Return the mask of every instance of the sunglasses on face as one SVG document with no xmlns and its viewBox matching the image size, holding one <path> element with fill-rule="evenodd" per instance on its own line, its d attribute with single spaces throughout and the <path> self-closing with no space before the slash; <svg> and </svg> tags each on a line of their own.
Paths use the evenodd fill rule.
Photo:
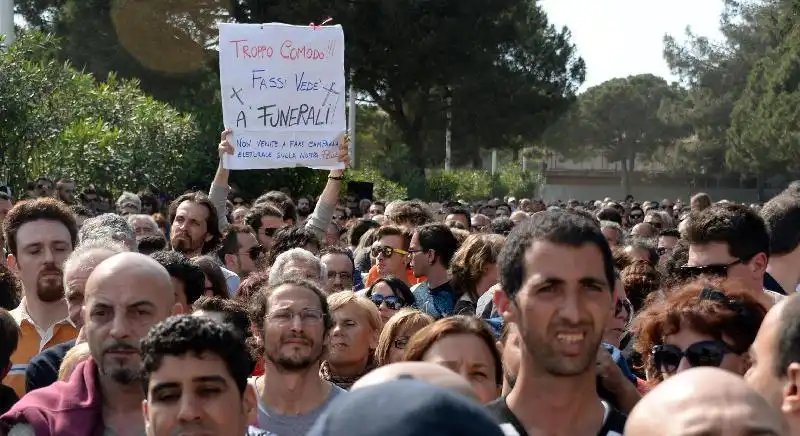
<svg viewBox="0 0 800 436">
<path fill-rule="evenodd" d="M 248 254 L 251 259 L 255 261 L 261 258 L 265 255 L 265 250 L 263 246 L 261 245 L 257 245 L 252 247 L 248 250 Z"/>
<path fill-rule="evenodd" d="M 630 214 L 631 219 L 641 219 L 643 216 L 643 214 L 635 213 L 631 213 L 633 214 Z"/>
<path fill-rule="evenodd" d="M 679 268 L 681 278 L 688 279 L 702 276 L 723 277 L 721 278 L 727 277 L 729 269 L 734 266 L 743 262 L 742 260 L 737 260 L 728 264 L 714 264 L 702 266 L 694 266 L 685 265 Z"/>
<path fill-rule="evenodd" d="M 265 228 L 264 231 L 264 235 L 268 237 L 273 237 L 278 228 Z"/>
<path fill-rule="evenodd" d="M 392 343 L 393 347 L 400 350 L 404 350 L 409 342 L 409 338 L 407 337 L 399 337 L 392 341 Z"/>
<path fill-rule="evenodd" d="M 658 247 L 656 250 L 657 252 L 660 256 L 666 254 L 668 250 L 668 248 L 664 247 Z"/>
<path fill-rule="evenodd" d="M 341 221 L 345 219 L 345 216 L 341 215 L 335 215 L 337 216 L 333 216 L 332 219 L 337 221 Z"/>
<path fill-rule="evenodd" d="M 735 354 L 739 354 L 724 342 L 716 340 L 709 340 L 695 343 L 689 346 L 685 351 L 674 345 L 666 344 L 654 346 L 651 352 L 656 368 L 663 373 L 668 374 L 672 374 L 676 372 L 684 356 L 692 367 L 706 366 L 719 367 L 725 355 L 730 353 Z"/>
<path fill-rule="evenodd" d="M 374 257 L 378 257 L 379 254 L 383 254 L 384 258 L 389 258 L 395 253 L 402 255 L 406 255 L 409 253 L 405 250 L 399 249 L 387 246 L 373 246 L 371 249 L 371 255 Z"/>
<path fill-rule="evenodd" d="M 373 303 L 378 307 L 380 307 L 382 303 L 385 303 L 389 309 L 398 310 L 402 308 L 404 304 L 404 300 L 402 298 L 394 296 L 385 296 L 378 294 L 373 294 L 370 298 Z"/>
</svg>

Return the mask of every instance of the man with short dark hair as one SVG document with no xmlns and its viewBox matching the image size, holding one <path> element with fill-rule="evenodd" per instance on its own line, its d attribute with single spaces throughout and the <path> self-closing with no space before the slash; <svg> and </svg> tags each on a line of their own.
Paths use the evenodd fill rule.
<svg viewBox="0 0 800 436">
<path fill-rule="evenodd" d="M 200 267 L 191 262 L 187 257 L 180 253 L 173 251 L 159 251 L 151 254 L 150 256 L 165 268 L 171 277 L 175 296 L 175 302 L 180 305 L 182 309 L 182 313 L 190 313 L 192 304 L 203 295 L 205 287 L 205 277 Z"/>
<path fill-rule="evenodd" d="M 427 281 L 416 285 L 412 289 L 417 307 L 421 310 L 438 319 L 456 313 L 457 293 L 450 284 L 449 268 L 452 258 L 460 245 L 448 225 L 436 223 L 418 227 L 414 232 L 411 239 L 409 249 L 410 266 L 415 277 L 427 277 Z"/>
<path fill-rule="evenodd" d="M 663 255 L 668 252 L 672 250 L 677 243 L 680 238 L 680 232 L 676 229 L 668 229 L 660 231 L 658 239 L 657 244 L 657 250 L 659 255 Z"/>
<path fill-rule="evenodd" d="M 266 432 L 249 426 L 250 415 L 256 411 L 257 401 L 253 387 L 246 382 L 250 361 L 247 349 L 241 337 L 229 326 L 205 318 L 183 315 L 170 318 L 153 327 L 142 341 L 142 369 L 141 380 L 146 395 L 142 407 L 148 436 L 167 436 L 179 434 L 238 435 L 266 435 Z"/>
<path fill-rule="evenodd" d="M 11 367 L 11 356 L 15 351 L 18 345 L 20 331 L 14 318 L 9 312 L 4 309 L 0 308 L 0 376 L 4 377 Z M 4 385 L 0 384 L 0 414 L 4 414 L 17 402 L 19 398 L 12 388 Z"/>
<path fill-rule="evenodd" d="M 328 294 L 340 291 L 349 290 L 353 291 L 354 285 L 354 278 L 356 273 L 352 256 L 349 250 L 334 246 L 329 246 L 320 253 L 320 259 L 325 267 L 327 275 L 327 279 L 325 287 Z"/>
<path fill-rule="evenodd" d="M 800 197 L 785 192 L 769 200 L 761 209 L 760 214 L 766 225 L 769 235 L 770 256 L 763 282 L 764 288 L 783 295 L 793 294 L 800 282 Z"/>
<path fill-rule="evenodd" d="M 465 208 L 461 206 L 455 206 L 453 207 L 449 207 L 446 211 L 445 224 L 449 226 L 451 222 L 459 222 L 463 225 L 465 230 L 470 231 L 471 229 L 471 215 L 469 211 Z"/>
<path fill-rule="evenodd" d="M 580 212 L 567 210 L 538 213 L 510 234 L 500 255 L 499 264 L 502 292 L 495 293 L 495 302 L 506 323 L 516 324 L 520 336 L 521 361 L 516 383 L 507 396 L 490 404 L 489 408 L 503 424 L 506 435 L 550 434 L 607 436 L 622 434 L 626 417 L 598 397 L 596 386 L 596 361 L 604 330 L 613 313 L 613 287 L 615 276 L 612 252 L 597 223 Z"/>
<path fill-rule="evenodd" d="M 770 252 L 770 238 L 763 220 L 748 206 L 732 204 L 716 204 L 698 212 L 694 210 L 688 220 L 684 236 L 689 244 L 688 263 L 680 269 L 687 276 L 713 276 L 730 277 L 741 281 L 753 295 L 767 308 L 782 296 L 772 291 L 765 291 L 763 285 Z"/>
<path fill-rule="evenodd" d="M 46 348 L 74 339 L 78 332 L 68 317 L 67 306 L 64 300 L 63 264 L 78 242 L 78 232 L 74 216 L 68 206 L 52 198 L 40 198 L 18 204 L 6 215 L 3 230 L 9 253 L 7 259 L 9 268 L 19 278 L 23 288 L 23 297 L 18 307 L 11 311 L 20 328 L 21 334 L 18 348 L 11 358 L 14 367 L 2 382 L 12 387 L 20 397 L 25 393 L 25 370 L 30 360 Z"/>
<path fill-rule="evenodd" d="M 302 279 L 290 278 L 270 285 L 267 289 L 255 296 L 250 311 L 251 320 L 258 330 L 258 335 L 264 345 L 264 375 L 256 378 L 252 381 L 259 399 L 258 416 L 258 427 L 283 436 L 305 436 L 316 420 L 344 390 L 320 377 L 320 369 L 333 321 L 324 291 L 315 283 Z"/>
<path fill-rule="evenodd" d="M 257 269 L 256 262 L 265 256 L 264 248 L 259 243 L 252 229 L 249 226 L 233 224 L 228 227 L 223 235 L 221 244 L 217 251 L 217 256 L 220 262 L 228 269 L 238 275 L 240 279 L 244 279 L 251 273 Z"/>
<path fill-rule="evenodd" d="M 244 223 L 248 226 L 253 229 L 260 244 L 267 250 L 271 249 L 275 232 L 285 225 L 283 219 L 283 212 L 276 206 L 269 203 L 263 203 L 254 206 L 249 210 L 245 217 Z"/>
</svg>

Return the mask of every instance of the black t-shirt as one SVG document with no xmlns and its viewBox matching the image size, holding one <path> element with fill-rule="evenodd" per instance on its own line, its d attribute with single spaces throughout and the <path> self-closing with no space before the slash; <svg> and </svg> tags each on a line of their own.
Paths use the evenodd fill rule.
<svg viewBox="0 0 800 436">
<path fill-rule="evenodd" d="M 499 422 L 506 436 L 529 436 L 517 418 L 509 408 L 504 397 L 499 399 L 487 405 L 488 410 Z M 597 435 L 600 436 L 623 436 L 627 417 L 607 403 L 603 402 L 606 412 L 603 425 Z"/>
</svg>

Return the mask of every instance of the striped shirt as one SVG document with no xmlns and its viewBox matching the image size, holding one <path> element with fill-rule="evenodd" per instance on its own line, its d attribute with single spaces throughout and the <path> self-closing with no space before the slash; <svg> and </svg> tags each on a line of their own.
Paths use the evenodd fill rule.
<svg viewBox="0 0 800 436">
<path fill-rule="evenodd" d="M 78 331 L 68 319 L 64 319 L 45 329 L 36 325 L 27 310 L 24 298 L 19 306 L 10 312 L 20 330 L 20 336 L 17 348 L 11 357 L 12 368 L 8 374 L 3 380 L 3 384 L 13 388 L 20 398 L 25 394 L 25 374 L 29 361 L 43 350 L 57 344 L 69 341 L 77 337 Z"/>
</svg>

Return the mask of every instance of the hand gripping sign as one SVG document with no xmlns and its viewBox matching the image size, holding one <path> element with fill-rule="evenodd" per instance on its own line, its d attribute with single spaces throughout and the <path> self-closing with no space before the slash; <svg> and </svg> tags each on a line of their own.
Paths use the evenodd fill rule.
<svg viewBox="0 0 800 436">
<path fill-rule="evenodd" d="M 339 161 L 339 147 L 346 129 L 345 105 L 344 36 L 342 26 L 297 26 L 278 23 L 264 24 L 220 24 L 219 47 L 221 93 L 224 125 L 234 131 L 229 139 L 235 150 L 233 154 L 224 156 L 223 167 L 236 170 L 277 168 L 302 166 L 320 169 L 342 169 L 344 164 Z"/>
</svg>

